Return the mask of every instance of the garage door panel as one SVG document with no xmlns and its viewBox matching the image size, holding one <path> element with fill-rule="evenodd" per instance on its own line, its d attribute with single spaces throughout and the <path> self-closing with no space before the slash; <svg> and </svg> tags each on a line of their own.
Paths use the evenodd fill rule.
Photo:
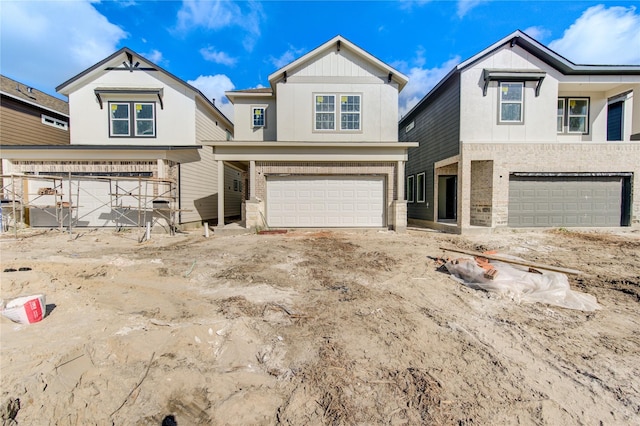
<svg viewBox="0 0 640 426">
<path fill-rule="evenodd" d="M 283 177 L 267 177 L 267 222 L 269 226 L 283 227 L 384 227 L 384 178 L 379 176 L 324 176 L 283 176 Z M 286 187 L 288 191 L 281 191 Z"/>
<path fill-rule="evenodd" d="M 622 181 L 620 177 L 613 176 L 565 177 L 544 177 L 510 176 L 508 226 L 520 227 L 535 226 L 620 226 L 622 199 Z"/>
</svg>

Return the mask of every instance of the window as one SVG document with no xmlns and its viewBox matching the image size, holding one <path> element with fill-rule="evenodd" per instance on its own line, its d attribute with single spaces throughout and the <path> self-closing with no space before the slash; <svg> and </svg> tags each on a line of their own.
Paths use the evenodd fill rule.
<svg viewBox="0 0 640 426">
<path fill-rule="evenodd" d="M 360 95 L 341 95 L 341 130 L 360 130 Z"/>
<path fill-rule="evenodd" d="M 419 203 L 424 203 L 425 201 L 425 173 L 421 173 L 417 175 L 417 179 L 416 184 L 417 188 L 416 201 Z"/>
<path fill-rule="evenodd" d="M 624 105 L 624 101 L 619 100 L 614 102 L 609 103 L 607 109 L 607 141 L 623 141 L 623 127 Z"/>
<path fill-rule="evenodd" d="M 110 137 L 155 137 L 155 103 L 143 102 L 109 102 L 110 126 Z M 134 110 L 134 114 L 130 113 Z"/>
<path fill-rule="evenodd" d="M 589 98 L 559 98 L 557 106 L 557 129 L 558 133 L 571 133 L 588 134 L 589 130 L 588 126 L 589 120 Z"/>
<path fill-rule="evenodd" d="M 412 130 L 415 126 L 415 121 L 411 121 L 405 128 L 405 133 L 407 133 Z"/>
<path fill-rule="evenodd" d="M 523 98 L 523 94 L 524 82 L 500 82 L 500 122 L 515 123 L 522 122 Z"/>
<path fill-rule="evenodd" d="M 253 107 L 252 109 L 253 123 L 253 127 L 265 127 L 266 123 L 265 118 L 265 108 L 263 107 Z"/>
<path fill-rule="evenodd" d="M 63 120 L 52 117 L 43 114 L 42 113 L 41 118 L 42 123 L 50 126 L 65 130 L 65 131 L 68 130 L 68 122 Z"/>
<path fill-rule="evenodd" d="M 558 133 L 562 133 L 564 129 L 564 119 L 565 103 L 565 99 L 558 99 L 557 104 L 557 131 Z"/>
<path fill-rule="evenodd" d="M 413 203 L 414 201 L 415 188 L 414 183 L 414 176 L 412 175 L 407 177 L 407 184 L 405 189 L 406 191 L 406 199 L 408 203 Z"/>
<path fill-rule="evenodd" d="M 568 133 L 587 133 L 588 113 L 588 99 L 576 99 L 568 98 L 568 105 L 567 113 L 568 121 Z"/>
<path fill-rule="evenodd" d="M 315 130 L 335 130 L 335 95 L 315 95 Z"/>
</svg>

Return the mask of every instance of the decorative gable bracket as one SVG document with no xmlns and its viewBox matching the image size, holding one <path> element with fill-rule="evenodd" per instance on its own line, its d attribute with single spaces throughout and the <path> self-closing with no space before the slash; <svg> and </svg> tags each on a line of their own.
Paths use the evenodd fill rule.
<svg viewBox="0 0 640 426">
<path fill-rule="evenodd" d="M 163 89 L 161 88 L 154 89 L 144 88 L 96 88 L 94 91 L 96 97 L 99 103 L 101 109 L 103 109 L 103 105 L 102 94 L 122 94 L 145 95 L 157 95 L 161 109 L 164 109 L 163 102 Z"/>
<path fill-rule="evenodd" d="M 490 81 L 537 81 L 535 92 L 535 97 L 539 96 L 540 89 L 543 81 L 546 76 L 546 72 L 539 70 L 509 70 L 487 69 L 483 69 L 483 76 L 484 81 L 483 92 L 483 96 L 486 96 L 488 87 Z"/>
</svg>

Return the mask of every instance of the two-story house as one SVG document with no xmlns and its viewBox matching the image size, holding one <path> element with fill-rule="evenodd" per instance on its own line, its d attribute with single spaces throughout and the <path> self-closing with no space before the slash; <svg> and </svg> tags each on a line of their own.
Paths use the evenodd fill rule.
<svg viewBox="0 0 640 426">
<path fill-rule="evenodd" d="M 457 66 L 430 91 L 399 123 L 399 140 L 418 140 L 420 146 L 410 149 L 406 172 L 409 221 L 452 232 L 465 232 L 503 227 L 614 227 L 638 224 L 640 216 L 640 66 L 598 65 L 576 65 L 520 31 L 516 31 Z"/>
<path fill-rule="evenodd" d="M 26 142 L 9 146 L 3 135 L 2 154 L 4 173 L 34 175 L 22 197 L 23 205 L 36 207 L 39 199 L 46 205 L 55 202 L 49 194 L 59 197 L 58 203 L 73 207 L 73 226 L 102 226 L 139 225 L 140 211 L 156 206 L 165 207 L 176 213 L 176 224 L 196 224 L 239 215 L 243 191 L 241 171 L 227 165 L 220 170 L 228 185 L 219 189 L 217 183 L 219 172 L 211 148 L 202 145 L 203 140 L 227 140 L 233 137 L 233 124 L 199 90 L 127 48 L 123 48 L 60 85 L 55 90 L 69 98 L 69 115 L 74 122 L 70 130 L 70 144 L 57 146 L 33 146 Z M 218 189 L 226 197 L 225 208 L 218 216 Z M 56 188 L 48 188 L 55 180 L 35 176 L 61 176 Z M 41 226 L 50 226 L 50 221 L 43 221 Z M 40 225 L 32 220 L 31 226 Z"/>
<path fill-rule="evenodd" d="M 390 228 L 401 231 L 406 228 L 406 204 L 404 200 L 404 164 L 407 159 L 407 148 L 418 144 L 397 141 L 398 93 L 407 83 L 406 77 L 341 36 L 337 36 L 270 75 L 268 88 L 232 91 L 225 93 L 234 105 L 235 140 L 227 142 L 206 142 L 214 147 L 215 158 L 219 163 L 228 162 L 245 169 L 249 178 L 248 198 L 244 204 L 243 215 L 247 227 L 303 228 L 308 227 L 353 227 Z"/>
</svg>

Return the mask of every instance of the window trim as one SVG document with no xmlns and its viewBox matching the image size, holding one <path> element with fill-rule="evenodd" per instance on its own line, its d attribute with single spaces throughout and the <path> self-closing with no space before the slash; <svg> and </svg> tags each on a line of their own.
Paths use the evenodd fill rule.
<svg viewBox="0 0 640 426">
<path fill-rule="evenodd" d="M 415 176 L 413 175 L 408 175 L 406 181 L 406 189 L 405 187 L 406 197 L 407 203 L 414 203 L 415 197 Z"/>
<path fill-rule="evenodd" d="M 524 81 L 500 81 L 498 87 L 498 124 L 524 124 L 524 100 L 525 88 L 526 86 Z M 502 98 L 502 91 L 503 84 L 508 85 L 506 84 L 512 85 L 516 84 L 521 86 L 521 98 L 519 102 L 513 101 L 504 102 Z M 519 120 L 504 120 L 502 116 L 502 108 L 503 104 L 520 104 L 520 116 Z"/>
<path fill-rule="evenodd" d="M 565 108 L 566 110 L 566 120 L 565 125 L 567 134 L 580 134 L 585 135 L 589 134 L 590 104 L 590 98 L 586 97 L 567 97 L 566 100 L 567 100 Z M 571 100 L 586 100 L 587 104 L 587 110 L 585 115 L 571 115 L 569 111 L 570 107 Z M 572 117 L 585 117 L 585 131 L 571 131 L 569 127 L 569 122 Z"/>
<path fill-rule="evenodd" d="M 340 109 L 339 113 L 340 129 L 341 132 L 358 132 L 362 130 L 362 95 L 357 93 L 351 94 L 346 94 L 342 93 L 338 96 L 340 96 Z M 342 111 L 342 97 L 358 97 L 358 112 L 350 111 Z M 346 114 L 357 115 L 358 117 L 358 128 L 353 129 L 343 128 L 342 125 L 343 124 L 342 120 L 343 114 L 348 115 Z"/>
<path fill-rule="evenodd" d="M 561 115 L 556 115 L 556 125 L 557 123 L 557 119 L 561 117 L 561 128 L 559 131 L 557 128 L 557 133 L 560 134 L 564 133 L 565 126 L 566 120 L 566 98 L 559 97 L 558 96 L 557 101 L 558 102 L 562 101 L 562 110 Z"/>
<path fill-rule="evenodd" d="M 564 100 L 563 123 L 563 128 L 562 132 L 558 132 L 558 134 L 571 135 L 588 135 L 590 132 L 590 114 L 591 102 L 590 97 L 572 96 L 558 96 L 557 100 Z M 570 102 L 572 100 L 586 100 L 587 104 L 587 110 L 585 118 L 585 131 L 569 131 L 569 122 L 571 115 L 569 114 Z M 584 115 L 573 115 L 573 117 L 581 117 Z"/>
<path fill-rule="evenodd" d="M 266 106 L 257 105 L 251 107 L 252 125 L 253 128 L 265 128 L 267 127 L 266 114 Z M 255 111 L 258 110 L 262 110 L 262 118 L 263 124 L 256 124 L 256 120 Z"/>
<path fill-rule="evenodd" d="M 66 131 L 68 131 L 68 122 L 61 119 L 60 119 L 43 114 L 41 114 L 41 123 L 59 129 Z"/>
<path fill-rule="evenodd" d="M 157 126 L 156 103 L 155 101 L 108 101 L 108 108 L 109 132 L 109 138 L 138 138 L 145 139 L 157 137 Z M 128 134 L 114 134 L 113 127 L 113 121 L 124 121 L 124 119 L 114 119 L 111 115 L 112 105 L 127 105 L 128 111 Z M 152 105 L 153 113 L 153 117 L 139 119 L 136 117 L 137 105 Z M 138 134 L 137 123 L 139 121 L 152 121 L 152 134 L 148 135 Z"/>
<path fill-rule="evenodd" d="M 426 174 L 423 172 L 416 175 L 416 202 L 419 203 L 426 203 L 426 185 L 425 180 Z"/>
<path fill-rule="evenodd" d="M 336 104 L 335 100 L 336 96 L 335 94 L 323 93 L 315 93 L 313 96 L 314 112 L 314 116 L 313 125 L 314 131 L 319 132 L 336 132 Z M 317 111 L 318 104 L 317 97 L 325 97 L 325 96 L 334 98 L 333 107 L 333 111 Z M 333 114 L 333 127 L 329 129 L 318 128 L 318 114 Z"/>
<path fill-rule="evenodd" d="M 349 133 L 363 133 L 363 94 L 359 92 L 336 92 L 332 93 L 326 92 L 313 93 L 313 113 L 312 126 L 313 132 L 326 133 L 340 133 L 344 134 Z M 351 96 L 359 98 L 359 111 L 355 112 L 351 111 L 342 111 L 342 96 Z M 317 96 L 328 96 L 333 97 L 334 101 L 333 107 L 333 111 L 317 111 Z M 359 127 L 356 129 L 342 129 L 342 118 L 343 114 L 357 114 L 359 118 L 358 121 Z M 324 129 L 318 128 L 317 114 L 333 114 L 333 128 L 329 129 Z"/>
</svg>

